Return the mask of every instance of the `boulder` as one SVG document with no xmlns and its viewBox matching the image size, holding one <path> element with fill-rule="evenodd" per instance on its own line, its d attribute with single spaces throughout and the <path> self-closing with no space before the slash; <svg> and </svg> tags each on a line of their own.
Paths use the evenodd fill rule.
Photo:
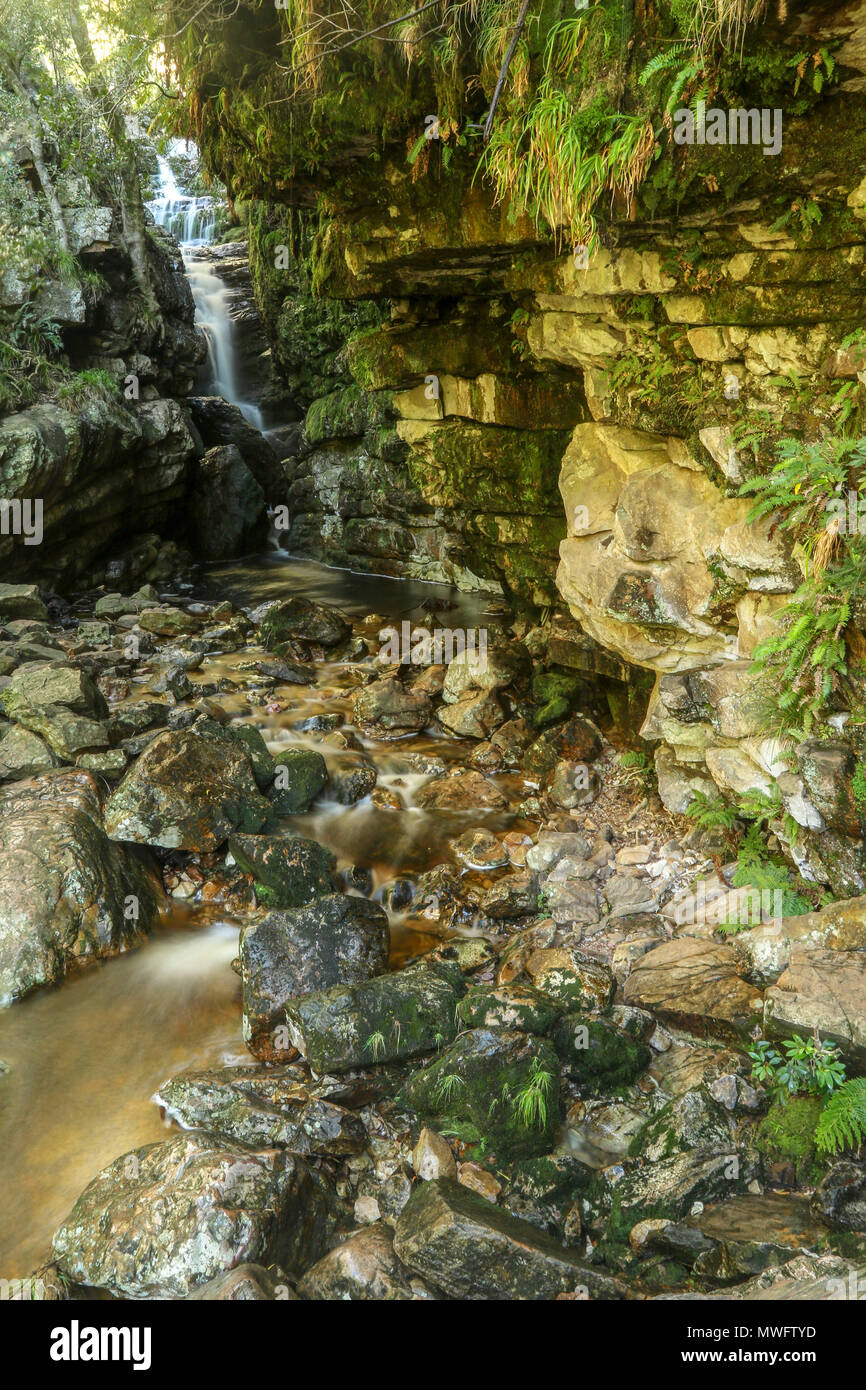
<svg viewBox="0 0 866 1390">
<path fill-rule="evenodd" d="M 88 772 L 68 770 L 13 784 L 0 792 L 0 1000 L 8 1001 L 61 978 L 72 961 L 107 956 L 137 941 L 156 921 L 163 896 L 158 876 L 146 858 L 111 842 L 103 829 L 97 784 Z"/>
<path fill-rule="evenodd" d="M 322 1182 L 303 1163 L 280 1148 L 253 1152 L 202 1133 L 152 1144 L 115 1159 L 92 1180 L 54 1236 L 54 1250 L 61 1273 L 72 1282 L 131 1299 L 181 1299 L 217 1276 L 245 1263 L 279 1264 L 294 1278 L 324 1252 L 330 1226 L 328 1198 Z"/>
<path fill-rule="evenodd" d="M 278 1270 L 268 1270 L 259 1265 L 247 1262 L 197 1288 L 187 1296 L 187 1301 L 295 1301 L 297 1297 Z"/>
<path fill-rule="evenodd" d="M 232 443 L 211 448 L 197 462 L 190 504 L 190 516 L 196 551 L 207 561 L 220 561 L 232 559 L 261 547 L 265 538 L 267 526 L 267 510 L 265 494 L 253 475 L 238 448 Z"/>
<path fill-rule="evenodd" d="M 0 781 L 8 779 L 13 780 L 30 777 L 52 769 L 59 764 L 59 759 L 43 739 L 19 726 L 12 726 L 0 739 Z"/>
<path fill-rule="evenodd" d="M 471 1144 L 483 1141 L 498 1160 L 527 1157 L 551 1150 L 559 1122 L 559 1062 L 550 1042 L 519 1032 L 478 1027 L 462 1033 L 428 1067 L 414 1073 L 403 1089 L 401 1100 L 440 1130 L 456 1133 L 463 1142 Z"/>
<path fill-rule="evenodd" d="M 463 990 L 459 967 L 422 962 L 416 965 L 358 984 L 340 986 L 292 1000 L 285 1009 L 290 1039 L 316 1073 L 343 1072 L 358 1067 L 421 1055 L 449 1043 L 456 1030 L 456 1006 Z"/>
<path fill-rule="evenodd" d="M 332 893 L 294 911 L 271 911 L 263 920 L 244 927 L 239 938 L 244 1017 L 244 1038 L 251 1051 L 263 1060 L 273 1060 L 290 1049 L 286 1031 L 286 1004 L 300 995 L 320 997 L 315 993 L 339 985 L 356 986 L 387 970 L 390 940 L 387 916 L 379 905 L 363 898 Z"/>
<path fill-rule="evenodd" d="M 41 598 L 37 584 L 18 584 L 0 583 L 0 624 L 19 619 L 33 619 L 46 622 L 49 616 L 47 608 Z"/>
<path fill-rule="evenodd" d="M 107 706 L 93 679 L 80 669 L 67 663 L 54 661 L 49 664 L 27 664 L 17 669 L 0 695 L 0 703 L 8 717 L 32 733 L 41 736 L 61 759 L 70 762 L 80 753 L 91 749 L 107 747 L 108 741 L 107 728 L 100 721 L 107 716 Z"/>
<path fill-rule="evenodd" d="M 305 813 L 328 780 L 327 766 L 322 755 L 311 749 L 292 749 L 277 754 L 274 760 L 274 782 L 267 794 L 275 813 L 279 815 L 292 815 Z"/>
<path fill-rule="evenodd" d="M 396 1224 L 394 1248 L 401 1261 L 451 1298 L 464 1300 L 549 1300 L 566 1293 L 580 1293 L 591 1299 L 621 1299 L 629 1296 L 624 1285 L 533 1226 L 504 1212 L 466 1187 L 446 1179 L 417 1185 Z"/>
<path fill-rule="evenodd" d="M 560 1019 L 553 1028 L 552 1039 L 558 1055 L 569 1075 L 585 1094 L 618 1092 L 633 1083 L 649 1066 L 652 1054 L 644 1044 L 628 1037 L 603 1019 L 590 1019 L 584 1013 L 573 1012 Z"/>
<path fill-rule="evenodd" d="M 309 1097 L 294 1071 L 271 1067 L 238 1067 L 220 1070 L 180 1073 L 159 1087 L 153 1098 L 169 1118 L 185 1129 L 207 1130 L 224 1140 L 257 1149 L 279 1147 L 301 1156 L 342 1156 L 359 1153 L 367 1144 L 367 1133 L 358 1115 L 325 1099 Z"/>
<path fill-rule="evenodd" d="M 845 1058 L 861 1067 L 866 1063 L 866 951 L 831 951 L 795 946 L 791 950 L 790 963 L 775 985 L 766 991 L 764 1028 L 775 1036 L 810 1035 L 817 1029 L 823 1038 L 839 1046 Z"/>
<path fill-rule="evenodd" d="M 414 1298 L 412 1275 L 395 1254 L 393 1232 L 380 1220 L 349 1236 L 308 1270 L 298 1287 L 301 1298 L 317 1301 L 408 1301 Z"/>
<path fill-rule="evenodd" d="M 260 624 L 260 634 L 263 645 L 270 651 L 283 642 L 299 640 L 327 647 L 336 645 L 351 635 L 351 624 L 343 615 L 311 600 L 299 597 L 277 600 L 252 613 L 253 619 Z"/>
<path fill-rule="evenodd" d="M 489 1028 L 519 1030 L 526 1033 L 543 1034 L 549 1030 L 559 1015 L 561 1009 L 542 993 L 527 985 L 512 984 L 499 986 L 480 985 L 469 990 L 460 1002 L 457 1009 L 458 1017 L 469 1028 Z"/>
<path fill-rule="evenodd" d="M 234 835 L 229 838 L 229 850 L 241 870 L 253 878 L 258 901 L 268 906 L 278 908 L 293 908 L 302 906 L 318 896 L 332 892 L 335 886 L 336 857 L 314 840 L 297 837 L 289 838 L 267 835 Z"/>
<path fill-rule="evenodd" d="M 741 1041 L 752 1031 L 762 1014 L 763 1001 L 760 991 L 742 978 L 741 958 L 732 946 L 682 936 L 652 949 L 637 961 L 624 986 L 624 1002 L 654 1011 L 661 1020 L 701 1036 L 716 1037 L 726 1041 Z"/>
<path fill-rule="evenodd" d="M 497 786 L 478 772 L 470 771 L 453 776 L 436 778 L 420 788 L 415 797 L 415 804 L 424 809 L 460 812 L 475 810 L 503 810 L 507 808 L 507 799 Z"/>
<path fill-rule="evenodd" d="M 353 706 L 353 720 L 360 729 L 371 737 L 388 740 L 404 737 L 408 734 L 419 732 L 430 723 L 432 716 L 432 706 L 428 697 L 421 691 L 406 688 L 397 679 L 385 678 L 374 682 L 360 691 L 355 698 Z"/>
<path fill-rule="evenodd" d="M 149 744 L 110 797 L 105 809 L 106 830 L 112 838 L 149 844 L 163 848 L 209 852 L 221 846 L 233 831 L 254 832 L 260 829 L 274 813 L 270 805 L 258 791 L 249 754 L 239 742 L 220 744 L 186 729 L 158 734 Z"/>
</svg>

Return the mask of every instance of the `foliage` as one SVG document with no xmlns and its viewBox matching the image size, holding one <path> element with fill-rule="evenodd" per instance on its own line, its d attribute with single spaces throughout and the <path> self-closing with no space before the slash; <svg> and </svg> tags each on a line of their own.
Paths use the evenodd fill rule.
<svg viewBox="0 0 866 1390">
<path fill-rule="evenodd" d="M 548 1101 L 553 1085 L 553 1076 L 542 1064 L 538 1058 L 534 1058 L 531 1063 L 527 1080 L 513 1095 L 512 1104 L 518 1121 L 524 1128 L 544 1130 L 547 1124 L 548 1112 Z"/>
<path fill-rule="evenodd" d="M 794 1095 L 829 1095 L 845 1082 L 845 1067 L 837 1047 L 821 1040 L 817 1031 L 809 1038 L 796 1037 L 781 1043 L 781 1051 L 772 1043 L 765 1040 L 757 1041 L 747 1054 L 753 1062 L 752 1073 L 754 1079 L 767 1086 L 781 1102 Z"/>
<path fill-rule="evenodd" d="M 856 1078 L 844 1082 L 829 1099 L 825 1105 L 815 1130 L 816 1147 L 822 1152 L 838 1153 L 847 1147 L 858 1148 L 866 1139 L 866 1078 Z"/>
<path fill-rule="evenodd" d="M 687 817 L 696 821 L 698 828 L 705 831 L 721 829 L 730 835 L 737 823 L 737 811 L 719 795 L 714 796 L 700 791 L 695 791 L 693 798 L 685 812 Z"/>
</svg>

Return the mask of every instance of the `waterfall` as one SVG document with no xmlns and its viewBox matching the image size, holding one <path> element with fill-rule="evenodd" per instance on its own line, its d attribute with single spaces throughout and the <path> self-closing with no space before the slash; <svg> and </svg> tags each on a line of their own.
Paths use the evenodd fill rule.
<svg viewBox="0 0 866 1390">
<path fill-rule="evenodd" d="M 233 338 L 233 324 L 229 310 L 231 291 L 216 272 L 211 261 L 201 254 L 201 249 L 212 243 L 216 225 L 217 208 L 213 198 L 193 196 L 182 191 L 167 159 L 158 156 L 159 192 L 149 205 L 156 223 L 170 231 L 180 244 L 186 274 L 193 294 L 197 325 L 205 335 L 208 351 L 208 389 L 239 408 L 249 423 L 259 430 L 263 428 L 263 417 L 258 407 L 243 399 L 238 383 L 237 360 Z"/>
</svg>

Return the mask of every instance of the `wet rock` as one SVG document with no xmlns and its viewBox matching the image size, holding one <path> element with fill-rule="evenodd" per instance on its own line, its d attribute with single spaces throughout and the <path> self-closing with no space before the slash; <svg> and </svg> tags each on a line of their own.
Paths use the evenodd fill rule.
<svg viewBox="0 0 866 1390">
<path fill-rule="evenodd" d="M 198 1133 L 147 1146 L 115 1159 L 89 1184 L 54 1237 L 54 1250 L 61 1273 L 71 1281 L 132 1299 L 184 1298 L 199 1286 L 243 1263 L 279 1263 L 293 1278 L 323 1253 L 329 1230 L 328 1198 L 322 1184 L 303 1163 L 283 1150 L 250 1151 Z"/>
<path fill-rule="evenodd" d="M 48 745 L 40 737 L 18 726 L 12 726 L 0 739 L 0 780 L 8 779 L 13 780 L 34 776 L 58 766 L 60 760 Z"/>
<path fill-rule="evenodd" d="M 199 625 L 198 619 L 193 615 L 170 604 L 156 608 L 146 608 L 139 614 L 138 625 L 144 631 L 160 636 L 174 637 L 194 632 Z"/>
<path fill-rule="evenodd" d="M 507 799 L 495 785 L 478 772 L 463 772 L 455 776 L 438 778 L 422 787 L 416 795 L 416 805 L 426 809 L 444 810 L 459 812 L 471 810 L 503 810 L 507 808 Z"/>
<path fill-rule="evenodd" d="M 411 1273 L 401 1262 L 394 1252 L 394 1236 L 388 1226 L 378 1221 L 351 1235 L 308 1270 L 298 1287 L 302 1298 L 311 1300 L 348 1301 L 409 1301 L 416 1297 Z"/>
<path fill-rule="evenodd" d="M 531 846 L 526 855 L 526 863 L 528 867 L 537 872 L 543 873 L 551 870 L 563 859 L 567 858 L 576 860 L 587 859 L 590 854 L 590 845 L 583 836 L 575 832 L 541 831 L 535 844 Z"/>
<path fill-rule="evenodd" d="M 660 1110 L 647 1124 L 631 1149 L 633 1154 L 654 1162 L 675 1152 L 724 1145 L 731 1141 L 732 1136 L 723 1112 L 701 1088 L 688 1092 Z"/>
<path fill-rule="evenodd" d="M 471 1161 L 461 1163 L 457 1179 L 460 1184 L 490 1202 L 495 1204 L 502 1192 L 502 1185 L 494 1175 L 480 1165 Z"/>
<path fill-rule="evenodd" d="M 455 857 L 469 868 L 482 869 L 492 869 L 506 866 L 509 860 L 503 844 L 489 831 L 485 829 L 468 830 L 451 844 L 451 850 Z"/>
<path fill-rule="evenodd" d="M 811 1207 L 813 1214 L 837 1228 L 866 1232 L 866 1164 L 847 1160 L 834 1163 L 817 1188 L 812 1200 Z"/>
<path fill-rule="evenodd" d="M 808 1199 L 787 1194 L 772 1193 L 765 1195 L 744 1194 L 707 1208 L 700 1214 L 690 1218 L 679 1228 L 669 1228 L 656 1239 L 657 1246 L 698 1233 L 708 1247 L 698 1252 L 692 1264 L 697 1276 L 723 1282 L 731 1282 L 785 1264 L 796 1251 L 813 1250 L 825 1241 L 825 1233 L 810 1214 Z"/>
<path fill-rule="evenodd" d="M 332 772 L 329 779 L 328 795 L 343 805 L 353 805 L 371 793 L 376 786 L 377 774 L 375 766 L 370 762 L 365 761 L 339 767 Z"/>
<path fill-rule="evenodd" d="M 187 1301 L 297 1301 L 297 1296 L 279 1270 L 268 1270 L 257 1264 L 245 1263 L 203 1285 L 187 1296 Z"/>
<path fill-rule="evenodd" d="M 535 1158 L 521 1160 L 511 1166 L 503 1200 L 510 1212 L 544 1229 L 560 1224 L 573 1204 L 590 1194 L 596 1181 L 594 1170 L 577 1157 L 559 1148 L 555 1152 Z"/>
<path fill-rule="evenodd" d="M 232 559 L 259 547 L 264 539 L 267 527 L 266 497 L 235 444 L 211 447 L 197 462 L 190 501 L 190 516 L 196 552 L 209 562 Z"/>
<path fill-rule="evenodd" d="M 446 1140 L 437 1132 L 427 1127 L 423 1127 L 412 1155 L 412 1166 L 415 1173 L 422 1181 L 430 1181 L 441 1177 L 457 1179 L 457 1168 L 452 1151 Z"/>
<path fill-rule="evenodd" d="M 353 703 L 353 720 L 362 731 L 372 737 L 387 740 L 399 738 L 422 730 L 430 723 L 432 716 L 432 706 L 427 696 L 416 688 L 408 689 L 395 679 L 386 678 L 376 681 L 359 692 Z"/>
<path fill-rule="evenodd" d="M 421 1055 L 445 1044 L 455 1035 L 455 1008 L 463 988 L 459 967 L 423 963 L 359 984 L 341 986 L 290 1001 L 286 1008 L 289 1037 L 316 1073 L 343 1072 L 353 1068 Z"/>
<path fill-rule="evenodd" d="M 547 910 L 559 926 L 591 926 L 599 921 L 600 909 L 598 893 L 593 883 L 570 878 L 566 880 L 558 881 L 548 878 L 542 890 L 541 902 L 546 902 Z"/>
<path fill-rule="evenodd" d="M 731 1142 L 725 1146 L 691 1150 L 665 1158 L 626 1174 L 613 1188 L 623 1212 L 657 1206 L 676 1218 L 687 1217 L 696 1201 L 706 1205 L 746 1191 L 750 1182 L 759 1178 L 759 1169 L 754 1155 L 739 1149 Z"/>
<path fill-rule="evenodd" d="M 838 1045 L 847 1059 L 861 1065 L 866 1061 L 866 953 L 859 951 L 824 951 L 793 946 L 790 963 L 775 985 L 766 992 L 765 1027 L 775 1035 L 784 1037 L 811 1033 L 817 1028 L 823 1038 Z"/>
<path fill-rule="evenodd" d="M 260 635 L 264 646 L 271 651 L 284 642 L 303 641 L 327 647 L 333 646 L 351 636 L 351 624 L 338 612 L 301 597 L 274 601 L 251 615 L 260 626 Z"/>
<path fill-rule="evenodd" d="M 446 703 L 453 705 L 461 701 L 472 692 L 480 692 L 484 694 L 507 687 L 529 669 L 529 656 L 525 648 L 516 642 L 508 645 L 492 644 L 476 651 L 469 649 L 457 656 L 449 663 L 444 681 L 443 694 Z"/>
<path fill-rule="evenodd" d="M 8 717 L 29 731 L 42 737 L 63 760 L 72 762 L 78 752 L 107 746 L 108 738 L 105 726 L 100 722 L 107 714 L 107 706 L 93 679 L 80 669 L 62 662 L 54 662 L 47 665 L 26 665 L 18 668 L 0 695 L 0 703 Z"/>
<path fill-rule="evenodd" d="M 564 759 L 557 762 L 548 789 L 548 795 L 553 803 L 563 809 L 570 810 L 589 804 L 596 800 L 601 790 L 601 781 L 597 773 L 584 763 Z"/>
<path fill-rule="evenodd" d="M 262 675 L 273 679 L 283 684 L 312 685 L 316 683 L 316 673 L 315 668 L 304 664 L 283 659 L 256 663 L 256 670 Z"/>
<path fill-rule="evenodd" d="M 193 732 L 203 738 L 226 747 L 239 746 L 245 751 L 250 760 L 257 785 L 262 792 L 269 789 L 274 773 L 273 761 L 261 734 L 253 725 L 241 722 L 222 724 L 213 718 L 202 717 L 195 720 Z"/>
<path fill-rule="evenodd" d="M 586 1010 L 605 1009 L 612 999 L 616 985 L 611 972 L 604 963 L 575 947 L 564 946 L 534 950 L 526 960 L 525 968 L 537 990 L 565 1008 Z"/>
<path fill-rule="evenodd" d="M 87 772 L 59 771 L 0 790 L 0 999 L 9 1000 L 61 979 L 72 960 L 110 955 L 135 941 L 155 923 L 163 895 L 156 874 L 146 859 L 110 842 L 103 829 L 98 788 Z"/>
<path fill-rule="evenodd" d="M 508 920 L 536 912 L 538 908 L 538 893 L 537 882 L 534 875 L 526 870 L 500 877 L 483 895 L 480 906 L 483 913 L 492 920 Z"/>
<path fill-rule="evenodd" d="M 149 844 L 163 848 L 210 852 L 220 846 L 233 831 L 256 832 L 273 815 L 271 806 L 258 791 L 249 755 L 238 741 L 222 744 L 189 731 L 170 731 L 156 735 L 110 797 L 105 809 L 106 830 L 112 838 Z"/>
<path fill-rule="evenodd" d="M 431 1064 L 413 1075 L 403 1089 L 402 1101 L 440 1129 L 455 1132 L 469 1144 L 484 1139 L 498 1158 L 531 1156 L 551 1149 L 559 1120 L 558 1059 L 550 1042 L 518 1032 L 480 1028 L 464 1032 Z"/>
<path fill-rule="evenodd" d="M 240 941 L 241 976 L 243 989 L 244 1037 L 251 1051 L 263 1060 L 272 1060 L 289 1050 L 285 1005 L 299 995 L 319 996 L 313 992 L 331 989 L 334 985 L 357 985 L 387 970 L 390 940 L 387 917 L 382 908 L 367 899 L 332 893 L 294 911 L 274 911 L 242 930 Z"/>
<path fill-rule="evenodd" d="M 563 723 L 547 730 L 531 743 L 524 754 L 523 763 L 524 771 L 531 776 L 545 779 L 553 773 L 557 763 L 564 759 L 586 765 L 594 761 L 602 751 L 603 741 L 601 733 L 592 721 L 584 716 L 576 714 Z"/>
<path fill-rule="evenodd" d="M 46 622 L 49 617 L 48 611 L 39 594 L 38 586 L 34 584 L 16 584 L 0 583 L 0 624 L 19 619 L 33 619 Z"/>
<path fill-rule="evenodd" d="M 791 961 L 791 952 L 794 946 L 844 952 L 866 949 L 866 905 L 862 897 L 831 903 L 819 911 L 774 920 L 737 933 L 736 948 L 744 954 L 748 962 L 750 979 L 762 986 L 775 983 Z"/>
<path fill-rule="evenodd" d="M 294 1073 L 269 1066 L 180 1073 L 162 1085 L 152 1099 L 183 1129 L 204 1129 L 229 1142 L 243 1144 L 255 1149 L 281 1147 L 301 1156 L 341 1156 L 360 1153 L 367 1144 L 367 1133 L 359 1117 L 351 1111 L 321 1098 L 310 1098 Z"/>
<path fill-rule="evenodd" d="M 167 721 L 167 711 L 164 704 L 153 700 L 143 700 L 117 708 L 113 711 L 108 721 L 109 742 L 113 746 L 148 730 L 164 727 Z"/>
<path fill-rule="evenodd" d="M 644 1044 L 628 1038 L 602 1019 L 591 1019 L 582 1013 L 570 1013 L 554 1024 L 552 1039 L 558 1055 L 573 1081 L 588 1093 L 619 1092 L 638 1078 L 650 1064 L 651 1052 Z"/>
<path fill-rule="evenodd" d="M 437 718 L 444 727 L 459 738 L 487 739 L 493 731 L 505 721 L 505 714 L 499 702 L 492 693 L 467 693 L 456 703 L 443 705 L 437 712 Z"/>
<path fill-rule="evenodd" d="M 561 1011 L 547 996 L 529 986 L 513 984 L 501 986 L 478 986 L 468 991 L 457 1007 L 458 1018 L 469 1028 L 508 1029 L 543 1035 L 550 1029 Z"/>
<path fill-rule="evenodd" d="M 319 895 L 331 893 L 335 886 L 336 857 L 314 840 L 297 837 L 287 838 L 264 835 L 236 835 L 229 838 L 229 849 L 240 869 L 254 879 L 257 899 L 268 906 L 279 908 L 300 907 Z"/>
<path fill-rule="evenodd" d="M 305 813 L 328 780 L 327 766 L 322 755 L 313 750 L 301 749 L 291 749 L 276 756 L 274 760 L 274 784 L 267 794 L 276 814 L 291 815 Z"/>
<path fill-rule="evenodd" d="M 592 1299 L 618 1299 L 628 1296 L 622 1283 L 590 1265 L 528 1223 L 513 1217 L 463 1186 L 447 1181 L 418 1184 L 397 1223 L 394 1246 L 401 1261 L 452 1298 L 472 1300 L 553 1299 L 560 1294 L 584 1289 Z"/>
<path fill-rule="evenodd" d="M 731 946 L 686 937 L 682 937 L 656 947 L 638 960 L 624 986 L 624 1001 L 651 1010 L 662 1020 L 701 1036 L 713 1036 L 730 1041 L 741 1039 L 751 1032 L 762 1012 L 761 992 L 742 979 L 739 955 Z"/>
</svg>

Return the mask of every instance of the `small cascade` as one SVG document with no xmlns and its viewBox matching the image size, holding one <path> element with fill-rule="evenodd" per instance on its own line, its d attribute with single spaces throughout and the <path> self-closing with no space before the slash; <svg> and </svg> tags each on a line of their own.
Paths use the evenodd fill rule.
<svg viewBox="0 0 866 1390">
<path fill-rule="evenodd" d="M 179 242 L 196 309 L 196 322 L 206 338 L 208 350 L 208 390 L 238 407 L 249 423 L 261 431 L 263 427 L 262 413 L 256 405 L 243 399 L 238 381 L 237 360 L 233 338 L 233 324 L 229 310 L 231 292 L 215 270 L 212 261 L 201 254 L 202 249 L 212 244 L 217 220 L 217 207 L 213 198 L 193 196 L 182 191 L 167 159 L 159 157 L 159 194 L 149 205 L 157 224 L 167 229 Z"/>
</svg>

